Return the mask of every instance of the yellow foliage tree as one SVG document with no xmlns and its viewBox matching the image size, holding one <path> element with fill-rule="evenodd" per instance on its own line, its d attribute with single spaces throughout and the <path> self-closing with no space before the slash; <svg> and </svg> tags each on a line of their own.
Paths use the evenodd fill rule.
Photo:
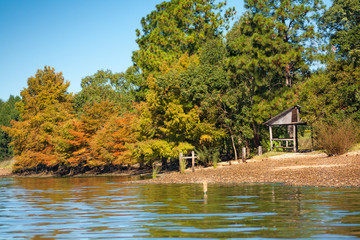
<svg viewBox="0 0 360 240">
<path fill-rule="evenodd" d="M 66 92 L 70 82 L 65 82 L 61 72 L 56 73 L 54 68 L 45 66 L 43 70 L 38 70 L 36 74 L 28 79 L 28 87 L 21 91 L 22 100 L 17 106 L 21 114 L 22 121 L 11 121 L 12 126 L 3 128 L 12 138 L 12 144 L 14 151 L 16 161 L 14 167 L 14 172 L 30 172 L 48 170 L 56 170 L 60 165 L 64 163 L 64 159 L 67 149 L 65 142 L 61 140 L 61 135 L 63 135 L 69 120 L 73 117 L 72 100 L 72 95 Z"/>
</svg>

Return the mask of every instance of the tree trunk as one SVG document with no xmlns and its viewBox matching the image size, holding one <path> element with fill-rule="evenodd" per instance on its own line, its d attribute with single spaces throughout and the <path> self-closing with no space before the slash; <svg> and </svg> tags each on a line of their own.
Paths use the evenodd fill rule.
<svg viewBox="0 0 360 240">
<path fill-rule="evenodd" d="M 255 147 L 261 146 L 260 145 L 260 138 L 259 133 L 260 131 L 254 122 L 252 122 L 252 124 L 254 135 L 254 141 Z"/>
<path fill-rule="evenodd" d="M 144 157 L 143 154 L 140 158 L 140 161 L 139 166 L 140 164 L 139 168 L 142 169 L 144 168 Z"/>
<path fill-rule="evenodd" d="M 286 84 L 286 86 L 290 87 L 292 86 L 291 73 L 291 69 L 290 64 L 287 64 L 285 68 Z"/>
<path fill-rule="evenodd" d="M 234 138 L 235 137 L 231 136 L 232 144 L 234 152 L 235 160 L 236 162 L 238 160 L 236 147 L 234 142 Z"/>
<path fill-rule="evenodd" d="M 245 146 L 247 154 L 247 156 L 250 156 L 250 144 L 248 140 L 245 141 Z"/>
<path fill-rule="evenodd" d="M 162 163 L 162 169 L 165 170 L 167 169 L 167 158 L 166 157 L 162 157 L 161 161 Z"/>
</svg>

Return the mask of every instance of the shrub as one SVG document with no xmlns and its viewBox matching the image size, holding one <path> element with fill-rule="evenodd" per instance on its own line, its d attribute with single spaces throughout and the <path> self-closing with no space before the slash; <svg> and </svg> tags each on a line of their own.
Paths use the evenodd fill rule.
<svg viewBox="0 0 360 240">
<path fill-rule="evenodd" d="M 219 155 L 220 157 L 220 153 L 219 151 L 215 151 L 212 156 L 212 163 L 214 168 L 218 167 L 217 166 L 218 161 L 220 160 Z"/>
<path fill-rule="evenodd" d="M 312 140 L 312 135 L 311 130 L 307 127 L 309 126 L 302 126 L 300 125 L 298 129 L 299 130 L 298 135 L 299 133 L 298 142 L 298 148 L 304 150 L 309 149 L 313 149 Z"/>
<path fill-rule="evenodd" d="M 182 160 L 180 163 L 180 172 L 183 173 L 185 172 L 186 168 L 186 161 L 187 160 L 183 159 Z"/>
<path fill-rule="evenodd" d="M 353 120 L 349 119 L 343 120 L 336 120 L 327 123 L 325 122 L 318 123 L 316 126 L 316 139 L 318 144 L 321 149 L 323 149 L 328 156 L 336 155 L 340 155 L 346 153 L 356 142 L 359 138 L 359 127 L 357 123 Z"/>
<path fill-rule="evenodd" d="M 153 167 L 152 178 L 155 179 L 156 179 L 158 174 L 160 170 L 160 166 L 157 166 L 157 165 Z"/>
<path fill-rule="evenodd" d="M 196 153 L 198 157 L 198 161 L 201 165 L 208 166 L 212 164 L 216 169 L 217 165 L 217 164 L 220 159 L 219 158 L 220 153 L 219 152 L 217 148 L 207 148 L 204 146 L 203 145 L 202 149 L 196 150 Z"/>
</svg>

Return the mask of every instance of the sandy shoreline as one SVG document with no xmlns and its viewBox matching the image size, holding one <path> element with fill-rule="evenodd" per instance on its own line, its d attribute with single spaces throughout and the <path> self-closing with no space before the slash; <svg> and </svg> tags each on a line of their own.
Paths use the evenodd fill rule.
<svg viewBox="0 0 360 240">
<path fill-rule="evenodd" d="M 282 183 L 287 185 L 300 186 L 339 187 L 360 187 L 360 150 L 339 156 L 328 157 L 324 154 L 316 154 L 312 153 L 300 154 L 293 153 L 271 157 L 255 160 L 248 160 L 247 163 L 240 163 L 233 161 L 231 166 L 228 162 L 220 163 L 216 169 L 212 167 L 204 168 L 196 168 L 195 173 L 188 169 L 182 174 L 178 172 L 168 172 L 159 174 L 157 179 L 150 179 L 132 182 L 130 183 L 153 184 L 170 184 L 193 183 L 201 183 L 205 180 L 209 183 L 235 184 L 246 183 Z M 9 169 L 0 169 L 0 177 L 18 177 L 17 175 L 13 175 Z M 112 173 L 103 175 L 122 176 L 127 175 L 125 173 Z M 132 172 L 128 175 L 133 175 L 137 172 Z M 51 177 L 51 175 L 44 175 L 44 177 Z"/>
<path fill-rule="evenodd" d="M 12 176 L 12 174 L 11 170 L 7 169 L 1 169 L 0 167 L 0 177 L 11 176 Z"/>
<path fill-rule="evenodd" d="M 293 154 L 289 154 L 258 160 L 250 160 L 246 163 L 235 164 L 233 163 L 230 167 L 228 163 L 216 168 L 200 168 L 193 172 L 189 169 L 183 174 L 176 172 L 162 174 L 156 179 L 152 179 L 139 181 L 136 183 L 151 183 L 162 184 L 185 183 L 201 183 L 205 180 L 209 183 L 229 183 L 233 184 L 240 183 L 282 183 L 287 185 L 300 186 L 337 187 L 360 187 L 360 152 L 353 152 L 342 156 L 328 157 L 324 154 L 303 154 L 299 155 Z"/>
</svg>

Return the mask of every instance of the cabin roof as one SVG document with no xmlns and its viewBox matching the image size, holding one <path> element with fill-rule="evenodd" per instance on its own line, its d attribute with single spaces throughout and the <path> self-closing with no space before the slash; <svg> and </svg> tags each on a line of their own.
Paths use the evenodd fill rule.
<svg viewBox="0 0 360 240">
<path fill-rule="evenodd" d="M 280 125 L 305 125 L 306 123 L 301 121 L 300 116 L 300 112 L 301 106 L 297 105 L 294 106 L 284 111 L 267 121 L 262 124 L 269 126 Z"/>
</svg>

